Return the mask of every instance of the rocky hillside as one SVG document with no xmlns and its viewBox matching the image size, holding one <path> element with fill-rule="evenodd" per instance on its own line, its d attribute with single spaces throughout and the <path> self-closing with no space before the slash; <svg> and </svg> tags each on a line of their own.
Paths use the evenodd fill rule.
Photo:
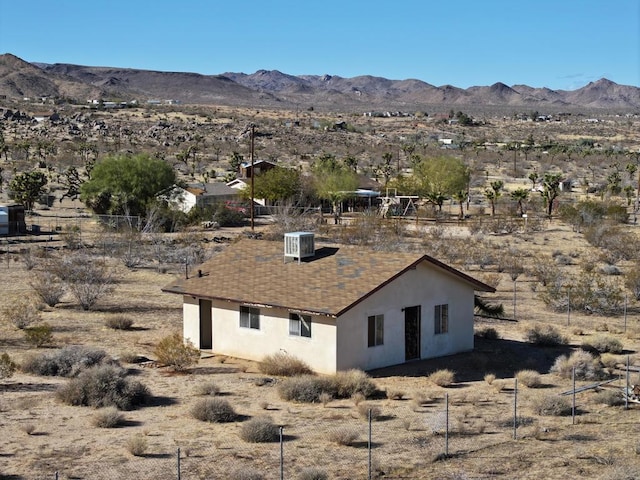
<svg viewBox="0 0 640 480">
<path fill-rule="evenodd" d="M 398 110 L 413 111 L 435 105 L 461 109 L 466 106 L 487 106 L 545 108 L 583 108 L 636 110 L 640 108 L 640 87 L 619 85 L 604 78 L 573 91 L 555 90 L 518 85 L 510 86 L 500 83 L 489 86 L 476 86 L 464 89 L 449 85 L 435 86 L 419 80 L 391 80 L 379 77 L 363 76 L 349 78 L 327 75 L 319 76 L 309 75 L 293 76 L 277 71 L 260 70 L 252 74 L 227 72 L 221 75 L 203 75 L 195 73 L 169 72 L 62 64 L 30 64 L 10 54 L 0 55 L 0 94 L 10 98 L 37 97 L 69 98 L 83 103 L 89 99 L 100 98 L 114 100 L 175 100 L 183 103 L 294 108 L 319 108 L 337 110 Z"/>
</svg>

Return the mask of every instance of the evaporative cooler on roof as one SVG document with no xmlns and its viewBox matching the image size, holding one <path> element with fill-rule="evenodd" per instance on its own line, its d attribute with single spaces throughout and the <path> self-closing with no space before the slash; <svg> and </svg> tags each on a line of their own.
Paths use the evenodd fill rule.
<svg viewBox="0 0 640 480">
<path fill-rule="evenodd" d="M 314 234 L 309 232 L 291 232 L 285 234 L 284 253 L 285 261 L 289 258 L 297 259 L 299 264 L 302 258 L 313 257 L 315 253 L 314 238 Z"/>
</svg>

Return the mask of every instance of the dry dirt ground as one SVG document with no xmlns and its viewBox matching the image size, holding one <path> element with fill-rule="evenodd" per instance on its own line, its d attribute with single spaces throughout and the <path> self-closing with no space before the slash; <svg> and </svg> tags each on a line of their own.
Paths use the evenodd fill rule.
<svg viewBox="0 0 640 480">
<path fill-rule="evenodd" d="M 370 372 L 381 394 L 365 403 L 380 408 L 381 415 L 372 425 L 372 477 L 392 479 L 465 479 L 470 478 L 539 479 L 591 478 L 622 479 L 640 478 L 640 405 L 607 406 L 594 389 L 576 395 L 577 417 L 540 416 L 532 409 L 536 399 L 571 389 L 571 381 L 548 373 L 556 357 L 570 351 L 605 328 L 625 346 L 619 361 L 640 365 L 640 315 L 636 305 L 628 311 L 626 332 L 622 316 L 610 318 L 549 312 L 529 286 L 534 280 L 524 275 L 517 280 L 516 322 L 478 321 L 478 328 L 493 326 L 501 334 L 498 340 L 477 339 L 474 352 Z M 256 363 L 210 354 L 184 374 L 173 373 L 166 368 L 126 364 L 132 375 L 149 387 L 153 397 L 149 405 L 124 413 L 126 421 L 120 428 L 104 429 L 93 426 L 94 408 L 64 406 L 55 399 L 55 389 L 68 380 L 18 373 L 0 382 L 0 479 L 134 479 L 177 479 L 178 448 L 182 479 L 251 478 L 249 471 L 260 471 L 266 479 L 280 478 L 280 455 L 282 451 L 284 478 L 299 478 L 304 467 L 319 466 L 333 479 L 368 478 L 368 428 L 353 400 L 335 400 L 326 405 L 289 403 L 278 398 L 277 379 L 262 375 Z M 22 332 L 7 324 L 0 326 L 0 353 L 6 352 L 19 363 L 30 355 L 74 344 L 103 348 L 114 357 L 134 353 L 154 359 L 154 347 L 161 338 L 181 330 L 181 297 L 160 292 L 183 267 L 175 264 L 162 274 L 155 267 L 127 269 L 113 259 L 117 280 L 115 291 L 92 311 L 82 311 L 71 297 L 42 312 L 43 319 L 53 327 L 54 347 L 37 350 L 27 345 Z M 193 419 L 189 410 L 198 399 L 197 385 L 212 381 L 243 418 L 231 424 L 209 424 Z M 534 251 L 587 249 L 589 245 L 568 227 L 555 225 L 517 241 Z M 30 274 L 18 254 L 0 256 L 0 304 L 16 295 L 30 295 Z M 266 414 L 283 427 L 284 444 L 246 444 L 238 435 L 244 420 Z M 537 348 L 523 341 L 524 330 L 535 322 L 551 323 L 569 337 L 569 347 Z M 514 372 L 532 368 L 542 373 L 542 389 L 521 387 L 514 393 Z M 513 283 L 504 272 L 492 301 L 504 302 L 507 317 L 513 314 Z M 456 371 L 456 383 L 448 389 L 430 384 L 425 376 L 441 367 Z M 129 332 L 106 328 L 105 318 L 123 313 L 135 321 Z M 357 430 L 358 437 L 352 446 L 340 446 L 331 441 L 333 433 L 346 427 Z M 143 435 L 148 445 L 145 455 L 133 457 L 126 444 L 134 435 Z M 524 421 L 513 436 L 514 403 Z M 450 435 L 444 437 L 447 398 Z M 492 372 L 498 378 L 490 385 L 483 377 Z M 619 390 L 624 380 L 618 380 L 606 388 Z M 89 221 L 83 223 L 84 235 L 92 235 Z M 388 399 L 385 393 L 397 392 L 399 399 Z M 631 374 L 632 383 L 640 383 L 639 374 Z M 224 231 L 231 237 L 239 231 Z"/>
</svg>

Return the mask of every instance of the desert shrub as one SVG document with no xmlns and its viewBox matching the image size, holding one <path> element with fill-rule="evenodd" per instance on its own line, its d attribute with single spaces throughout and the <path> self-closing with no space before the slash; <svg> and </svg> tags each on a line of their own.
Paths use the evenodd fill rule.
<svg viewBox="0 0 640 480">
<path fill-rule="evenodd" d="M 320 395 L 323 393 L 333 394 L 334 389 L 329 379 L 324 377 L 319 377 L 308 375 L 292 377 L 286 378 L 278 384 L 278 392 L 281 398 L 288 401 L 292 401 L 308 403 L 320 402 Z"/>
<path fill-rule="evenodd" d="M 623 352 L 623 346 L 621 341 L 614 337 L 603 335 L 599 335 L 582 343 L 582 347 L 586 350 L 594 350 L 600 353 L 614 353 L 618 354 Z"/>
<path fill-rule="evenodd" d="M 553 346 L 564 345 L 568 343 L 567 338 L 562 335 L 556 328 L 551 325 L 543 325 L 537 324 L 532 327 L 527 329 L 525 332 L 525 339 L 530 343 L 540 346 Z"/>
<path fill-rule="evenodd" d="M 65 385 L 59 388 L 56 393 L 58 399 L 67 404 L 77 406 L 107 407 L 114 406 L 122 410 L 129 410 L 143 404 L 149 396 L 149 390 L 139 381 L 128 379 L 124 370 L 118 367 L 107 365 L 101 365 L 82 371 L 77 377 L 72 379 Z"/>
<path fill-rule="evenodd" d="M 309 366 L 302 360 L 292 355 L 282 352 L 278 352 L 273 354 L 265 356 L 259 365 L 259 371 L 267 375 L 285 376 L 288 377 L 293 376 L 313 374 L 313 372 Z"/>
<path fill-rule="evenodd" d="M 127 316 L 123 315 L 115 315 L 113 316 L 109 316 L 105 321 L 105 325 L 109 328 L 116 330 L 130 330 L 133 324 L 133 319 Z"/>
<path fill-rule="evenodd" d="M 89 310 L 103 297 L 113 291 L 113 274 L 104 261 L 91 256 L 85 253 L 76 253 L 78 254 L 64 256 L 51 263 L 50 267 L 50 271 L 66 284 L 69 291 L 79 303 L 83 310 Z"/>
<path fill-rule="evenodd" d="M 214 423 L 234 422 L 238 417 L 233 408 L 228 401 L 223 399 L 214 397 L 215 398 L 205 398 L 197 401 L 190 411 L 193 417 L 199 420 Z"/>
<path fill-rule="evenodd" d="M 38 325 L 28 327 L 24 329 L 25 339 L 27 343 L 37 348 L 40 348 L 47 345 L 51 345 L 53 341 L 52 327 L 47 323 L 45 322 Z"/>
<path fill-rule="evenodd" d="M 610 406 L 617 406 L 622 405 L 625 403 L 620 391 L 610 390 L 604 389 L 597 392 L 593 395 L 593 400 L 598 403 L 603 404 Z"/>
<path fill-rule="evenodd" d="M 404 392 L 400 390 L 392 389 L 387 389 L 386 392 L 386 397 L 391 400 L 401 400 L 404 396 Z"/>
<path fill-rule="evenodd" d="M 516 373 L 515 377 L 518 381 L 518 383 L 530 388 L 540 387 L 542 383 L 540 374 L 534 370 L 522 370 Z"/>
<path fill-rule="evenodd" d="M 207 396 L 214 396 L 219 394 L 220 390 L 218 386 L 212 381 L 210 381 L 200 384 L 196 388 L 196 395 Z"/>
<path fill-rule="evenodd" d="M 264 475 L 259 471 L 252 468 L 246 467 L 240 467 L 231 472 L 229 479 L 240 480 L 264 480 Z"/>
<path fill-rule="evenodd" d="M 36 426 L 32 423 L 25 423 L 27 424 L 22 424 L 20 427 L 21 430 L 28 435 L 33 435 L 36 431 Z"/>
<path fill-rule="evenodd" d="M 300 480 L 326 480 L 329 478 L 327 473 L 323 470 L 319 468 L 315 467 L 307 467 L 302 470 L 297 478 Z"/>
<path fill-rule="evenodd" d="M 537 399 L 533 402 L 533 407 L 535 412 L 540 415 L 547 416 L 566 416 L 572 414 L 572 405 L 570 401 L 567 397 L 563 397 L 556 395 L 546 395 L 548 396 L 543 396 Z"/>
<path fill-rule="evenodd" d="M 621 359 L 617 356 L 610 353 L 603 353 L 600 357 L 600 362 L 605 368 L 614 369 L 616 368 L 617 364 L 621 362 Z"/>
<path fill-rule="evenodd" d="M 364 395 L 361 393 L 359 392 L 353 395 L 352 395 L 351 399 L 355 406 L 357 406 L 361 403 L 366 399 Z"/>
<path fill-rule="evenodd" d="M 333 396 L 329 393 L 325 392 L 322 392 L 319 396 L 319 400 L 322 405 L 325 406 L 333 400 Z"/>
<path fill-rule="evenodd" d="M 632 293 L 636 301 L 640 301 L 640 262 L 636 260 L 635 266 L 628 271 L 625 275 L 625 285 Z"/>
<path fill-rule="evenodd" d="M 0 379 L 9 378 L 13 375 L 17 367 L 16 363 L 12 361 L 11 357 L 5 352 L 0 355 Z"/>
<path fill-rule="evenodd" d="M 485 382 L 489 385 L 491 385 L 496 379 L 496 375 L 492 373 L 487 373 L 489 374 L 485 374 L 484 379 Z"/>
<path fill-rule="evenodd" d="M 38 375 L 72 377 L 77 375 L 82 371 L 97 365 L 110 362 L 111 361 L 104 350 L 80 346 L 70 346 L 52 354 L 47 353 L 29 357 L 22 363 L 22 371 Z"/>
<path fill-rule="evenodd" d="M 42 301 L 48 306 L 53 307 L 60 302 L 66 291 L 66 288 L 63 282 L 54 274 L 48 271 L 44 271 L 42 272 L 37 272 L 29 283 L 31 287 Z"/>
<path fill-rule="evenodd" d="M 583 350 L 579 350 L 572 353 L 569 357 L 562 355 L 557 358 L 550 370 L 550 372 L 558 375 L 563 378 L 571 378 L 573 369 L 575 368 L 575 378 L 578 380 L 600 380 L 606 378 L 607 376 L 600 363 L 593 355 Z"/>
<path fill-rule="evenodd" d="M 621 275 L 621 271 L 620 268 L 615 265 L 608 264 L 606 265 L 605 265 L 600 268 L 600 272 L 605 275 L 615 275 L 613 276 Z"/>
<path fill-rule="evenodd" d="M 154 351 L 154 353 L 159 363 L 168 366 L 177 371 L 181 371 L 192 365 L 196 364 L 200 358 L 200 351 L 194 347 L 190 341 L 185 341 L 180 333 L 177 332 L 160 340 Z"/>
<path fill-rule="evenodd" d="M 359 392 L 367 398 L 371 396 L 376 390 L 376 386 L 365 372 L 355 369 L 338 372 L 330 378 L 334 390 L 329 392 L 333 394 L 335 398 L 349 398 Z"/>
<path fill-rule="evenodd" d="M 427 378 L 430 382 L 437 386 L 446 387 L 451 386 L 455 381 L 455 373 L 448 369 L 442 369 L 434 372 L 430 374 Z"/>
<path fill-rule="evenodd" d="M 352 428 L 348 427 L 339 427 L 334 429 L 329 432 L 328 437 L 329 441 L 336 444 L 344 446 L 349 446 L 353 444 L 357 439 L 359 435 L 358 431 Z"/>
<path fill-rule="evenodd" d="M 357 407 L 357 411 L 359 416 L 363 419 L 368 420 L 370 414 L 372 420 L 378 419 L 381 415 L 381 409 L 377 406 L 364 403 L 360 403 Z"/>
<path fill-rule="evenodd" d="M 242 425 L 240 432 L 240 437 L 245 441 L 251 443 L 259 443 L 278 442 L 280 435 L 280 429 L 278 425 L 274 424 L 272 418 L 265 416 L 253 418 Z"/>
<path fill-rule="evenodd" d="M 39 321 L 40 321 L 40 313 L 34 301 L 27 297 L 15 297 L 3 301 L 5 304 L 0 312 L 1 315 L 4 320 L 9 322 L 19 329 L 24 329 L 30 325 Z"/>
<path fill-rule="evenodd" d="M 140 434 L 136 434 L 128 439 L 126 443 L 126 448 L 128 452 L 135 456 L 143 456 L 147 450 L 148 446 L 147 440 L 144 436 Z"/>
<path fill-rule="evenodd" d="M 496 329 L 492 327 L 485 327 L 477 330 L 476 330 L 475 334 L 478 338 L 482 338 L 490 340 L 496 340 L 500 338 L 500 336 Z"/>
<path fill-rule="evenodd" d="M 117 408 L 112 406 L 99 409 L 94 415 L 92 419 L 93 425 L 99 428 L 113 428 L 117 427 L 122 424 L 124 418 Z"/>
</svg>

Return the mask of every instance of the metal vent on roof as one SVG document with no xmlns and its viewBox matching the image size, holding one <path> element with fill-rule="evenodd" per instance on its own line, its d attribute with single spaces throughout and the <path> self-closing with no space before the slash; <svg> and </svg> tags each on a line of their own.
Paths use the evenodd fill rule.
<svg viewBox="0 0 640 480">
<path fill-rule="evenodd" d="M 284 252 L 285 261 L 289 258 L 298 259 L 299 264 L 302 258 L 307 258 L 315 256 L 314 234 L 310 232 L 291 232 L 289 233 L 285 233 Z"/>
</svg>

